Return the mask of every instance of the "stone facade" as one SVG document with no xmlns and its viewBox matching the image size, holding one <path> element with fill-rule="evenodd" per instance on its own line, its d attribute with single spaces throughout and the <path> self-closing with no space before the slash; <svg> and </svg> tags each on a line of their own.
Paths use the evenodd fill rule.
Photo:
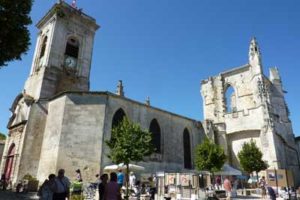
<svg viewBox="0 0 300 200">
<path fill-rule="evenodd" d="M 289 112 L 286 104 L 280 76 L 277 68 L 270 68 L 270 76 L 268 79 L 264 74 L 262 68 L 261 55 L 259 47 L 255 39 L 252 39 L 250 44 L 249 53 L 249 63 L 240 67 L 221 73 L 217 76 L 208 78 L 207 80 L 202 81 L 202 86 L 201 91 L 203 98 L 204 117 L 206 121 L 212 128 L 210 135 L 216 142 L 226 147 L 226 151 L 229 156 L 229 163 L 236 167 L 240 167 L 237 157 L 238 152 L 241 150 L 243 143 L 253 139 L 259 147 L 263 153 L 263 159 L 267 161 L 270 167 L 283 168 L 288 168 L 292 170 L 299 185 L 299 157 L 289 116 Z"/>
<path fill-rule="evenodd" d="M 103 141 L 110 139 L 111 135 L 112 121 L 116 112 L 121 108 L 127 117 L 134 122 L 139 123 L 143 129 L 149 130 L 150 123 L 153 119 L 157 120 L 161 129 L 161 133 L 162 153 L 155 158 L 149 158 L 148 162 L 137 163 L 146 167 L 148 172 L 155 172 L 155 170 L 178 170 L 182 171 L 184 169 L 183 152 L 183 132 L 186 127 L 189 131 L 192 151 L 205 135 L 200 122 L 183 117 L 142 104 L 123 97 L 106 92 L 84 92 L 72 93 L 67 92 L 55 98 L 48 103 L 48 112 L 40 158 L 40 163 L 37 177 L 42 178 L 46 177 L 50 173 L 56 171 L 60 168 L 66 169 L 68 173 L 72 173 L 76 168 L 83 169 L 83 176 L 92 180 L 95 174 L 105 166 L 112 164 L 107 157 L 109 150 Z"/>
<path fill-rule="evenodd" d="M 5 141 L 6 140 L 0 140 L 0 162 L 1 164 L 3 153 L 4 153 Z"/>
<path fill-rule="evenodd" d="M 9 146 L 16 144 L 18 155 L 15 159 L 14 168 L 11 177 L 14 184 L 27 173 L 37 177 L 39 180 L 43 180 L 51 173 L 55 173 L 58 169 L 62 168 L 66 169 L 68 176 L 72 177 L 75 169 L 83 169 L 83 175 L 87 181 L 93 181 L 95 174 L 102 170 L 106 166 L 113 163 L 106 157 L 109 150 L 104 141 L 110 139 L 111 135 L 112 121 L 115 114 L 121 108 L 127 117 L 134 122 L 139 123 L 143 129 L 149 130 L 150 124 L 153 119 L 156 119 L 161 129 L 161 152 L 153 155 L 146 159 L 147 162 L 137 163 L 146 167 L 147 172 L 154 172 L 158 170 L 184 171 L 184 153 L 183 134 L 185 129 L 188 130 L 191 144 L 189 152 L 193 152 L 196 145 L 200 143 L 205 134 L 201 122 L 190 119 L 137 102 L 118 95 L 107 92 L 65 92 L 46 101 L 37 101 L 31 105 L 28 120 L 23 124 L 15 128 L 11 128 L 5 151 L 7 155 Z M 1 168 L 4 171 L 5 158 Z"/>
<path fill-rule="evenodd" d="M 124 96 L 122 81 L 119 82 L 117 94 L 113 94 L 109 92 L 89 92 L 89 83 L 93 43 L 95 32 L 99 27 L 94 19 L 65 3 L 61 1 L 52 7 L 36 26 L 40 29 L 30 74 L 25 84 L 23 92 L 17 96 L 11 107 L 12 115 L 8 124 L 9 133 L 4 150 L 4 154 L 0 169 L 12 183 L 16 183 L 26 174 L 32 175 L 42 181 L 51 173 L 56 173 L 58 169 L 64 168 L 68 177 L 73 178 L 75 169 L 81 169 L 85 181 L 94 181 L 94 175 L 102 171 L 106 165 L 113 164 L 107 157 L 109 150 L 105 143 L 111 136 L 112 127 L 122 115 L 139 124 L 144 129 L 149 130 L 155 126 L 155 142 L 159 150 L 138 164 L 145 166 L 146 172 L 165 171 L 186 171 L 194 168 L 193 153 L 196 145 L 201 143 L 202 139 L 207 136 L 223 146 L 229 157 L 229 161 L 233 166 L 240 167 L 236 156 L 244 142 L 254 139 L 264 154 L 264 160 L 268 161 L 270 167 L 284 168 L 288 167 L 293 170 L 296 179 L 299 180 L 299 158 L 287 106 L 285 102 L 281 81 L 277 68 L 271 68 L 269 79 L 263 74 L 260 51 L 254 38 L 251 42 L 249 52 L 249 63 L 240 67 L 227 71 L 203 81 L 201 91 L 204 101 L 204 123 L 150 106 L 149 97 L 145 103 L 136 102 Z M 232 91 L 229 96 L 225 93 Z"/>
<path fill-rule="evenodd" d="M 29 174 L 36 177 L 42 182 L 50 173 L 56 173 L 60 168 L 64 168 L 68 177 L 73 178 L 75 169 L 81 169 L 85 181 L 94 181 L 96 174 L 102 171 L 106 165 L 113 164 L 107 157 L 109 150 L 104 141 L 110 139 L 112 126 L 117 112 L 121 111 L 131 120 L 141 125 L 143 129 L 149 130 L 154 120 L 159 131 L 159 147 L 160 151 L 144 159 L 148 162 L 137 163 L 145 166 L 147 172 L 153 172 L 160 170 L 184 171 L 193 168 L 193 154 L 195 146 L 200 143 L 205 134 L 201 122 L 194 120 L 152 107 L 149 100 L 145 104 L 134 101 L 124 97 L 122 82 L 119 83 L 117 94 L 106 92 L 89 92 L 89 77 L 94 34 L 98 26 L 94 19 L 63 2 L 54 5 L 50 10 L 40 21 L 37 26 L 40 30 L 34 55 L 31 73 L 25 84 L 24 91 L 16 97 L 11 109 L 13 114 L 8 123 L 9 134 L 4 151 L 4 159 L 1 165 L 0 170 L 14 183 L 18 182 L 24 175 Z"/>
</svg>

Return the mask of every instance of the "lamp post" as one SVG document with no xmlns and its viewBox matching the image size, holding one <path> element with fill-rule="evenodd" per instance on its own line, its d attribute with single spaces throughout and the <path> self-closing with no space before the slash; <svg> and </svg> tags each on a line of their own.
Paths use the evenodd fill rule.
<svg viewBox="0 0 300 200">
<path fill-rule="evenodd" d="M 277 175 L 277 171 L 274 165 L 275 180 L 276 184 L 276 192 L 278 195 L 278 182 Z"/>
<path fill-rule="evenodd" d="M 275 162 L 274 167 L 275 181 L 276 183 L 276 192 L 278 195 L 278 182 L 277 175 L 277 171 L 275 166 L 277 162 L 277 160 L 273 161 L 274 164 Z"/>
<path fill-rule="evenodd" d="M 289 189 L 289 182 L 288 173 L 287 169 L 285 169 L 286 178 L 287 184 L 287 186 L 288 198 L 291 199 L 291 197 Z"/>
</svg>

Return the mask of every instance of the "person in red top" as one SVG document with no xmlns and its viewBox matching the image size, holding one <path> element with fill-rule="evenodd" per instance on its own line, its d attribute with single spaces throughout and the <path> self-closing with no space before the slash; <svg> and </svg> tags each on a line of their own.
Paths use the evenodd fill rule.
<svg viewBox="0 0 300 200">
<path fill-rule="evenodd" d="M 221 177 L 219 176 L 216 177 L 216 182 L 217 190 L 220 190 L 221 182 Z"/>
<path fill-rule="evenodd" d="M 229 194 L 231 194 L 232 186 L 230 180 L 229 181 L 228 177 L 226 177 L 223 184 L 224 188 L 226 192 L 226 195 L 228 200 L 231 199 L 231 195 Z"/>
</svg>

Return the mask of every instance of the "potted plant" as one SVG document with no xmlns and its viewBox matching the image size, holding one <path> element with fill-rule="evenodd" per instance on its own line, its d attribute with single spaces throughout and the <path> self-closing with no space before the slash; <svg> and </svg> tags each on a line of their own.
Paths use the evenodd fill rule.
<svg viewBox="0 0 300 200">
<path fill-rule="evenodd" d="M 39 189 L 38 188 L 39 181 L 34 177 L 29 174 L 26 174 L 23 178 L 24 181 L 25 179 L 24 183 L 26 180 L 27 184 L 27 189 L 24 185 L 24 188 L 26 188 L 28 192 L 35 192 Z"/>
</svg>

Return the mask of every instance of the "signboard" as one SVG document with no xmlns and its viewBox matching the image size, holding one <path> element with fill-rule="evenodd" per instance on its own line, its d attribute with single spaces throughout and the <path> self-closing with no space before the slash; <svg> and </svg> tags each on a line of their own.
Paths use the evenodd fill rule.
<svg viewBox="0 0 300 200">
<path fill-rule="evenodd" d="M 280 169 L 270 169 L 266 170 L 266 178 L 268 185 L 272 186 L 273 187 L 281 187 L 294 186 L 294 182 L 292 172 L 288 170 Z"/>
<path fill-rule="evenodd" d="M 169 173 L 171 174 L 167 174 L 165 177 L 165 181 L 166 185 L 175 185 L 176 181 L 175 183 L 176 179 L 176 174 L 175 173 L 173 174 Z"/>
<path fill-rule="evenodd" d="M 188 174 L 182 174 L 180 177 L 181 186 L 184 186 L 185 187 L 190 185 L 190 175 Z"/>
</svg>

